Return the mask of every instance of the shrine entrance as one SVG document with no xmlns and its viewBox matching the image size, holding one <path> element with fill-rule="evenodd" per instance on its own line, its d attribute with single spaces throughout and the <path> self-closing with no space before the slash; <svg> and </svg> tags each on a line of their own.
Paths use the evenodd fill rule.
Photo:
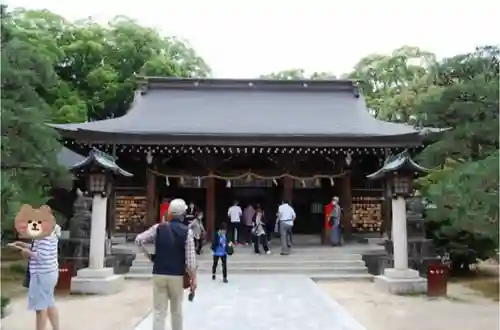
<svg viewBox="0 0 500 330">
<path fill-rule="evenodd" d="M 255 208 L 258 203 L 263 208 L 267 218 L 268 216 L 273 221 L 275 220 L 277 209 L 282 200 L 283 190 L 283 186 L 272 184 L 269 186 L 243 186 L 227 187 L 227 182 L 220 180 L 216 181 L 215 195 L 216 207 L 215 206 L 216 221 L 216 225 L 228 221 L 227 212 L 228 208 L 237 200 L 242 209 L 251 203 Z"/>
</svg>

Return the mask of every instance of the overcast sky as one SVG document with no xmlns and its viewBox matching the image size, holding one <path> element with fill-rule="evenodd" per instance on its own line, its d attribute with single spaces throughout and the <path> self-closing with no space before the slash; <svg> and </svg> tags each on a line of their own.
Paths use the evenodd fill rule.
<svg viewBox="0 0 500 330">
<path fill-rule="evenodd" d="M 91 0 L 79 1 L 57 0 L 6 0 L 10 7 L 45 8 L 71 19 L 85 18 L 91 16 L 101 21 L 105 21 L 117 15 L 125 15 L 138 20 L 142 24 L 159 29 L 166 35 L 174 35 L 186 38 L 211 67 L 215 77 L 253 78 L 265 73 L 291 68 L 304 68 L 307 72 L 328 71 L 338 75 L 349 71 L 360 58 L 371 53 L 387 53 L 402 45 L 414 45 L 433 52 L 442 57 L 472 50 L 477 45 L 500 44 L 500 36 L 497 22 L 500 11 L 500 1 L 488 0 L 461 1 L 453 0 L 421 0 L 417 1 L 377 0 L 218 0 L 151 0 L 129 1 Z"/>
</svg>

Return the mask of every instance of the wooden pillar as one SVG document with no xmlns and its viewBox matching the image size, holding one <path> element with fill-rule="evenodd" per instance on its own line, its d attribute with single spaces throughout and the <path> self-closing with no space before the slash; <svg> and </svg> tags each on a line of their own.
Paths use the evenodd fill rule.
<svg viewBox="0 0 500 330">
<path fill-rule="evenodd" d="M 156 210 L 156 175 L 147 169 L 146 177 L 147 175 L 146 198 L 146 225 L 151 226 L 157 223 L 157 219 L 159 216 Z"/>
<path fill-rule="evenodd" d="M 215 230 L 215 178 L 207 178 L 206 181 L 206 220 L 207 240 L 211 240 Z"/>
<path fill-rule="evenodd" d="M 293 179 L 289 177 L 284 177 L 284 178 L 283 199 L 289 201 L 287 202 L 292 203 L 293 191 Z"/>
<path fill-rule="evenodd" d="M 343 209 L 342 225 L 344 229 L 344 238 L 348 240 L 351 238 L 352 229 L 351 224 L 353 215 L 352 214 L 352 195 L 351 176 L 350 172 L 343 177 L 342 182 L 342 193 L 341 206 Z"/>
</svg>

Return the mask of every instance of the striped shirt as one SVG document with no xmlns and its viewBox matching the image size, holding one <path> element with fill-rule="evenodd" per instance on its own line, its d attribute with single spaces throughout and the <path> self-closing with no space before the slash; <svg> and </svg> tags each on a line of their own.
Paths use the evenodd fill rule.
<svg viewBox="0 0 500 330">
<path fill-rule="evenodd" d="M 49 273 L 58 271 L 59 266 L 58 263 L 58 242 L 59 240 L 57 235 L 53 234 L 53 235 L 36 240 L 35 239 L 31 250 L 33 254 L 29 258 L 29 270 L 31 274 L 36 274 Z"/>
</svg>

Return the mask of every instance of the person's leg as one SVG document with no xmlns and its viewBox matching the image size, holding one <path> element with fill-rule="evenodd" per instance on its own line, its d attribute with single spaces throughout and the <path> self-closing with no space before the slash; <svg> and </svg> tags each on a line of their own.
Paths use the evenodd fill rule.
<svg viewBox="0 0 500 330">
<path fill-rule="evenodd" d="M 288 248 L 291 248 L 292 244 L 292 229 L 293 227 L 287 224 L 286 225 L 285 224 L 286 228 L 287 245 Z"/>
<path fill-rule="evenodd" d="M 182 330 L 183 328 L 182 308 L 183 296 L 183 276 L 167 276 L 167 280 L 168 296 L 170 301 L 171 325 L 171 330 Z"/>
<path fill-rule="evenodd" d="M 227 282 L 227 255 L 221 257 L 222 263 L 223 276 L 223 280 L 226 284 Z"/>
<path fill-rule="evenodd" d="M 254 234 L 253 237 L 253 243 L 254 253 L 259 254 L 260 252 L 259 246 L 260 242 L 259 241 L 259 237 L 256 237 Z"/>
<path fill-rule="evenodd" d="M 241 232 L 241 223 L 238 222 L 234 224 L 235 226 L 235 242 L 239 244 L 242 243 L 241 236 L 240 238 Z"/>
<path fill-rule="evenodd" d="M 51 294 L 53 298 L 53 286 L 50 288 L 47 287 L 48 282 L 44 276 L 46 274 L 31 274 L 30 278 L 28 296 L 28 305 L 30 310 L 34 310 L 36 313 L 36 330 L 45 330 L 46 326 L 48 322 L 48 313 L 47 309 L 52 305 L 49 300 Z M 52 288 L 52 294 L 49 293 Z"/>
<path fill-rule="evenodd" d="M 195 248 L 196 254 L 198 254 L 199 256 L 201 249 L 201 242 L 200 238 L 196 238 L 198 239 L 195 239 Z"/>
<path fill-rule="evenodd" d="M 167 279 L 165 275 L 153 275 L 153 330 L 164 330 L 166 321 L 168 306 L 169 301 L 168 296 Z"/>
<path fill-rule="evenodd" d="M 265 235 L 261 235 L 259 238 L 263 247 L 265 253 L 268 253 L 269 251 L 268 243 L 266 235 L 264 234 Z"/>
<path fill-rule="evenodd" d="M 215 279 L 216 274 L 216 270 L 218 265 L 219 256 L 215 256 L 214 254 L 213 258 L 212 273 L 212 279 Z"/>
<path fill-rule="evenodd" d="M 288 254 L 287 235 L 286 225 L 284 223 L 280 223 L 279 225 L 280 233 L 281 251 L 281 254 Z"/>
<path fill-rule="evenodd" d="M 52 328 L 52 330 L 59 330 L 59 319 L 58 310 L 55 304 L 54 294 L 55 288 L 57 284 L 59 275 L 59 271 L 55 272 L 51 275 L 51 282 L 48 286 L 52 288 L 50 292 L 51 296 L 50 301 L 51 299 L 51 304 L 47 310 L 48 318 Z"/>
</svg>

